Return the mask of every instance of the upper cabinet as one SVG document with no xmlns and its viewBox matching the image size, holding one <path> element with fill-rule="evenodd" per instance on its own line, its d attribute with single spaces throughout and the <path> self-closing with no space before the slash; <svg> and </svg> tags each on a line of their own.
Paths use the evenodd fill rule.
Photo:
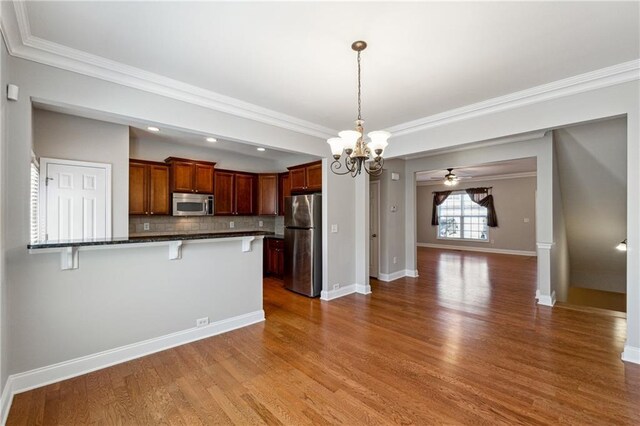
<svg viewBox="0 0 640 426">
<path fill-rule="evenodd" d="M 209 194 L 214 193 L 214 169 L 215 163 L 211 162 L 197 161 L 174 157 L 169 157 L 164 161 L 169 165 L 170 175 L 170 192 L 177 192 L 200 193 Z"/>
<path fill-rule="evenodd" d="M 292 193 L 309 192 L 316 192 L 322 190 L 322 165 L 320 160 L 316 162 L 310 163 L 287 168 L 289 169 L 290 188 Z"/>
<path fill-rule="evenodd" d="M 169 190 L 169 170 L 168 166 L 162 163 L 151 162 L 142 160 L 130 160 L 129 173 L 129 214 L 134 215 L 167 215 L 170 213 Z"/>
<path fill-rule="evenodd" d="M 215 170 L 215 179 L 214 203 L 216 215 L 254 215 L 257 211 L 256 207 L 257 189 L 257 175 L 251 173 L 247 173 L 224 170 Z"/>
<path fill-rule="evenodd" d="M 278 212 L 278 188 L 279 178 L 278 174 L 260 174 L 258 177 L 258 215 L 276 215 Z"/>
</svg>

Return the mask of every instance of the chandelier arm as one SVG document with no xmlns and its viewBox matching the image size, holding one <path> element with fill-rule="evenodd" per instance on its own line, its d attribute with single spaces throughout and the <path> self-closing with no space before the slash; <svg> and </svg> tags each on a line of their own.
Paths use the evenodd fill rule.
<svg viewBox="0 0 640 426">
<path fill-rule="evenodd" d="M 347 166 L 345 161 L 346 168 L 346 171 L 338 171 L 342 168 L 342 164 L 339 160 L 335 160 L 331 163 L 330 167 L 333 173 L 337 175 L 345 175 L 351 173 L 351 170 L 348 165 Z"/>
</svg>

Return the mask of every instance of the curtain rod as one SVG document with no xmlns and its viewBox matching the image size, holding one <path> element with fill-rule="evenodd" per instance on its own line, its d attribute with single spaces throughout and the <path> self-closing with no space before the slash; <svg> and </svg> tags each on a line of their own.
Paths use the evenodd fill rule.
<svg viewBox="0 0 640 426">
<path fill-rule="evenodd" d="M 490 190 L 490 189 L 494 188 L 491 186 L 489 187 L 477 187 L 477 188 Z M 432 191 L 432 193 L 437 193 L 442 192 L 444 191 Z M 461 189 L 459 190 L 472 189 L 477 189 L 475 188 L 463 188 L 465 189 Z M 453 189 L 452 192 L 454 192 Z"/>
</svg>

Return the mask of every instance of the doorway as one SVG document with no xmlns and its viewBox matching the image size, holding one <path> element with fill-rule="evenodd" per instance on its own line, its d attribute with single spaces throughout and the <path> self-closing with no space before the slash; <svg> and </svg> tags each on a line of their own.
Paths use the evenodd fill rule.
<svg viewBox="0 0 640 426">
<path fill-rule="evenodd" d="M 41 216 L 40 221 L 46 241 L 106 238 L 111 238 L 111 164 L 43 158 L 41 162 L 40 184 Z"/>
<path fill-rule="evenodd" d="M 370 194 L 369 201 L 370 250 L 369 276 L 374 278 L 378 278 L 379 272 L 379 245 L 380 225 L 379 221 L 380 195 L 380 181 L 371 181 L 369 189 Z"/>
</svg>

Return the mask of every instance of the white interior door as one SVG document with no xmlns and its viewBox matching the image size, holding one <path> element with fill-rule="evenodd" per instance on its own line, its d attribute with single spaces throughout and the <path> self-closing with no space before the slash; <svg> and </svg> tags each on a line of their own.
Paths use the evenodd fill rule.
<svg viewBox="0 0 640 426">
<path fill-rule="evenodd" d="M 45 181 L 41 188 L 45 188 L 46 194 L 44 198 L 46 204 L 43 210 L 45 215 L 44 222 L 46 231 L 46 241 L 104 238 L 111 237 L 110 198 L 110 165 L 63 160 L 41 159 L 41 166 L 47 172 L 40 178 Z"/>
<path fill-rule="evenodd" d="M 379 181 L 372 181 L 370 184 L 370 195 L 369 200 L 370 204 L 369 208 L 370 216 L 369 220 L 370 228 L 370 255 L 369 274 L 371 277 L 378 278 L 379 270 Z"/>
</svg>

